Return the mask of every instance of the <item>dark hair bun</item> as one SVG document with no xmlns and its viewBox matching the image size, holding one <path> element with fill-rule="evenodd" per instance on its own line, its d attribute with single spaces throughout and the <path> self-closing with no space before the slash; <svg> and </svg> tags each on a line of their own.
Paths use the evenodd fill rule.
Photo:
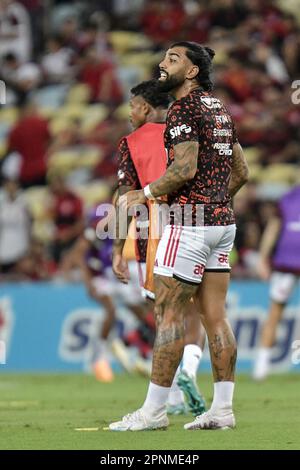
<svg viewBox="0 0 300 470">
<path fill-rule="evenodd" d="M 212 59 L 213 59 L 215 55 L 215 51 L 209 47 L 205 46 L 204 48 L 210 57 L 212 61 Z"/>
</svg>

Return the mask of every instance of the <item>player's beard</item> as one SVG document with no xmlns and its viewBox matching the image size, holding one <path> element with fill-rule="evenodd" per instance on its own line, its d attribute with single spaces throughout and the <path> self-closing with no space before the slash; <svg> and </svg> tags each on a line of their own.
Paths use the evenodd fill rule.
<svg viewBox="0 0 300 470">
<path fill-rule="evenodd" d="M 184 80 L 185 79 L 174 76 L 171 77 L 169 75 L 168 78 L 166 80 L 162 81 L 158 80 L 159 86 L 159 90 L 162 92 L 168 93 L 182 85 L 184 82 Z"/>
</svg>

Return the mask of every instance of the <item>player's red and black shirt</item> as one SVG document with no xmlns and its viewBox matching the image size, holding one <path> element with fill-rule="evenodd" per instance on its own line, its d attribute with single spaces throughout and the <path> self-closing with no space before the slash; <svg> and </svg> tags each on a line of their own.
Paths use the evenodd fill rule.
<svg viewBox="0 0 300 470">
<path fill-rule="evenodd" d="M 209 93 L 203 91 L 198 87 L 188 95 L 174 102 L 168 112 L 165 135 L 165 144 L 168 154 L 168 166 L 172 164 L 174 157 L 174 146 L 180 143 L 188 141 L 199 141 L 198 165 L 195 177 L 183 185 L 180 189 L 169 194 L 168 199 L 169 205 L 175 204 L 183 206 L 188 204 L 192 213 L 192 225 L 196 225 L 196 210 L 199 205 L 204 209 L 204 220 L 200 223 L 209 226 L 234 224 L 235 221 L 228 188 L 232 165 L 232 153 L 233 145 L 237 140 L 234 126 L 231 116 L 223 104 Z"/>
<path fill-rule="evenodd" d="M 141 187 L 137 173 L 131 156 L 126 137 L 123 137 L 119 143 L 118 154 L 118 186 L 129 186 L 134 190 L 141 189 Z M 138 262 L 146 262 L 147 246 L 147 239 L 141 239 L 137 238 Z"/>
<path fill-rule="evenodd" d="M 118 186 L 131 186 L 133 190 L 141 189 L 141 187 L 135 166 L 132 159 L 128 145 L 126 137 L 123 137 L 120 141 L 118 149 Z"/>
</svg>

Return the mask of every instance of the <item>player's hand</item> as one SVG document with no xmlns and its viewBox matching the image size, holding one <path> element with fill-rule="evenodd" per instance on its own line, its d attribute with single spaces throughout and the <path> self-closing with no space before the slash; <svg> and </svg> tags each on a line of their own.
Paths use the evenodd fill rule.
<svg viewBox="0 0 300 470">
<path fill-rule="evenodd" d="M 125 211 L 134 206 L 139 205 L 145 204 L 146 200 L 146 197 L 143 190 L 136 190 L 132 191 L 129 191 L 125 194 L 119 197 L 119 205 L 121 209 Z"/>
<path fill-rule="evenodd" d="M 257 271 L 260 278 L 264 281 L 268 281 L 271 275 L 271 268 L 270 263 L 267 259 L 263 258 L 261 258 L 258 263 L 257 267 Z"/>
<path fill-rule="evenodd" d="M 122 283 L 128 284 L 130 277 L 129 273 L 128 264 L 126 260 L 121 254 L 117 253 L 113 253 L 112 264 L 112 268 L 115 275 Z"/>
</svg>

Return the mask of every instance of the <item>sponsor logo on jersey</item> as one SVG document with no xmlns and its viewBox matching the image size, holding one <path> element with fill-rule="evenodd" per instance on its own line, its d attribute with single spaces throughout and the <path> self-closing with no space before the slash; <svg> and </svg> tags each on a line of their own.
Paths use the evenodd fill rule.
<svg viewBox="0 0 300 470">
<path fill-rule="evenodd" d="M 181 126 L 177 126 L 173 127 L 170 131 L 171 138 L 173 139 L 178 136 L 182 134 L 183 133 L 187 134 L 191 132 L 191 127 L 186 125 L 187 124 L 182 124 Z"/>
<path fill-rule="evenodd" d="M 214 144 L 213 148 L 217 150 L 218 150 L 218 154 L 221 155 L 229 156 L 233 154 L 232 153 L 231 144 L 229 143 L 220 143 L 218 142 Z"/>
<path fill-rule="evenodd" d="M 231 121 L 230 120 L 229 116 L 224 114 L 225 115 L 216 115 L 215 118 L 217 123 L 220 124 L 227 124 Z"/>
<path fill-rule="evenodd" d="M 194 274 L 197 276 L 203 276 L 205 266 L 201 264 L 195 264 L 194 267 Z"/>
<path fill-rule="evenodd" d="M 213 133 L 214 136 L 217 137 L 231 137 L 232 135 L 232 130 L 230 129 L 222 129 L 214 128 Z"/>
<path fill-rule="evenodd" d="M 220 109 L 222 106 L 221 102 L 216 98 L 212 97 L 208 97 L 202 96 L 201 99 L 202 103 L 209 109 Z"/>
<path fill-rule="evenodd" d="M 219 263 L 222 264 L 226 264 L 227 266 L 229 259 L 229 255 L 227 254 L 220 254 L 218 258 Z"/>
</svg>

